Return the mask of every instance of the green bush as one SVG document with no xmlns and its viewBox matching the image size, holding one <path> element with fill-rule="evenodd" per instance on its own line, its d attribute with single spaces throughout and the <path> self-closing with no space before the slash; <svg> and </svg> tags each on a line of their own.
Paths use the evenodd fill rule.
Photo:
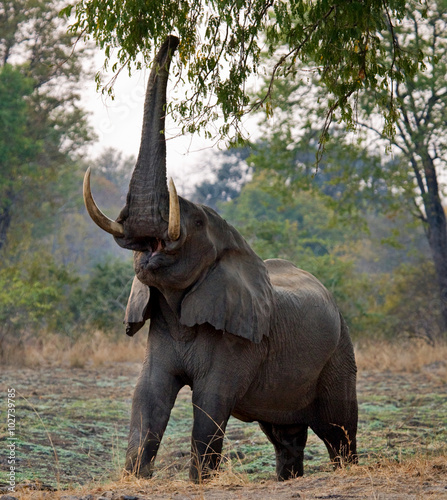
<svg viewBox="0 0 447 500">
<path fill-rule="evenodd" d="M 83 329 L 92 327 L 109 332 L 122 331 L 124 314 L 134 274 L 132 262 L 114 258 L 109 258 L 103 262 L 97 263 L 92 269 L 84 285 L 73 290 L 70 300 L 70 306 L 75 322 Z"/>
<path fill-rule="evenodd" d="M 404 264 L 400 266 L 390 275 L 385 288 L 385 295 L 382 310 L 387 321 L 384 325 L 384 333 L 389 337 L 405 336 L 426 338 L 432 341 L 442 333 L 442 325 L 439 301 L 439 293 L 434 266 L 432 262 L 427 260 L 422 260 L 416 264 Z"/>
<path fill-rule="evenodd" d="M 41 333 L 47 331 L 76 337 L 80 333 L 88 329 L 95 328 L 107 331 L 117 331 L 121 329 L 124 313 L 134 274 L 131 262 L 114 259 L 109 259 L 94 266 L 90 274 L 83 279 L 63 266 L 56 264 L 50 255 L 43 253 L 28 255 L 28 259 L 22 259 L 15 265 L 8 265 L 0 269 L 0 339 L 4 343 L 37 336 Z"/>
<path fill-rule="evenodd" d="M 79 279 L 63 266 L 57 265 L 49 254 L 43 252 L 30 255 L 16 264 L 0 268 L 0 319 L 2 332 L 11 332 L 15 334 L 19 332 L 37 332 L 44 329 L 59 330 L 72 320 L 68 305 L 72 287 Z"/>
</svg>

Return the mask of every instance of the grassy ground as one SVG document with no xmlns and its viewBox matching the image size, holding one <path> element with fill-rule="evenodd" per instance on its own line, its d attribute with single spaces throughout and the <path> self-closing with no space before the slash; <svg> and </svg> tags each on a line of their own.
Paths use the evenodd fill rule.
<svg viewBox="0 0 447 500">
<path fill-rule="evenodd" d="M 5 415 L 7 388 L 15 388 L 16 420 L 15 425 L 17 473 L 16 482 L 21 485 L 20 498 L 57 498 L 70 495 L 74 498 L 123 498 L 127 497 L 150 498 L 276 498 L 323 498 L 447 498 L 447 349 L 443 346 L 430 347 L 425 344 L 409 344 L 402 346 L 375 344 L 358 348 L 359 377 L 358 388 L 360 408 L 359 437 L 360 466 L 333 473 L 323 444 L 311 432 L 305 454 L 305 478 L 283 484 L 274 483 L 274 450 L 256 423 L 248 424 L 231 419 L 227 429 L 223 473 L 209 485 L 200 488 L 187 483 L 192 412 L 189 389 L 182 390 L 175 406 L 156 462 L 157 468 L 154 479 L 150 481 L 123 478 L 122 473 L 132 392 L 139 370 L 139 363 L 126 362 L 121 349 L 119 362 L 98 360 L 94 363 L 81 363 L 67 355 L 63 365 L 44 361 L 32 367 L 9 367 L 0 374 L 1 385 L 4 389 L 0 404 Z M 8 431 L 5 417 L 0 421 L 0 485 L 7 485 Z M 109 346 L 109 360 L 113 359 L 113 346 Z"/>
</svg>

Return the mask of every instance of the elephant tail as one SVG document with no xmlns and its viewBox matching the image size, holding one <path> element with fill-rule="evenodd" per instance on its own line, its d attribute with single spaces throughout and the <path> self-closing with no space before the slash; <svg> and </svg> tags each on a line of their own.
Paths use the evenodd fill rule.
<svg viewBox="0 0 447 500">
<path fill-rule="evenodd" d="M 340 318 L 341 332 L 341 337 L 346 337 L 350 338 L 349 332 L 349 328 L 342 314 L 340 312 L 339 314 Z"/>
<path fill-rule="evenodd" d="M 340 348 L 346 363 L 350 366 L 353 373 L 356 374 L 357 370 L 355 359 L 354 348 L 350 335 L 348 326 L 342 314 L 339 312 L 341 325 L 340 336 L 339 348 Z"/>
</svg>

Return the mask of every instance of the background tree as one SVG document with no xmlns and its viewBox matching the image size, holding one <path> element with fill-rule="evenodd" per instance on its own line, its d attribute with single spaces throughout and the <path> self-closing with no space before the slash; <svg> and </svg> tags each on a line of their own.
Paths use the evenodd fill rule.
<svg viewBox="0 0 447 500">
<path fill-rule="evenodd" d="M 322 0 L 315 1 L 293 0 L 286 2 L 271 0 L 255 0 L 247 2 L 238 0 L 202 0 L 150 2 L 108 0 L 106 9 L 101 0 L 81 0 L 64 9 L 64 15 L 75 14 L 74 30 L 94 39 L 105 51 L 107 68 L 112 56 L 118 58 L 111 68 L 116 73 L 125 66 L 138 68 L 151 61 L 154 47 L 158 47 L 167 35 L 176 34 L 180 37 L 179 58 L 180 77 L 187 79 L 193 90 L 173 107 L 184 130 L 193 131 L 203 128 L 210 134 L 209 123 L 215 123 L 217 104 L 225 120 L 219 130 L 220 134 L 227 137 L 233 124 L 233 138 L 240 136 L 240 119 L 247 111 L 270 105 L 271 84 L 267 86 L 262 97 L 254 103 L 250 103 L 247 82 L 250 77 L 267 71 L 270 84 L 278 77 L 291 78 L 296 74 L 298 61 L 304 62 L 317 71 L 331 98 L 327 113 L 326 129 L 336 113 L 350 124 L 353 118 L 352 96 L 363 90 L 385 89 L 391 97 L 385 101 L 377 100 L 389 124 L 394 121 L 395 107 L 390 82 L 414 74 L 421 56 L 420 52 L 402 51 L 397 43 L 392 46 L 393 58 L 383 58 L 384 48 L 380 34 L 387 26 L 392 32 L 404 15 L 407 2 L 403 0 Z M 263 50 L 269 53 L 269 65 L 260 64 Z"/>
<path fill-rule="evenodd" d="M 81 64 L 82 51 L 72 55 L 73 35 L 68 35 L 64 24 L 57 16 L 59 4 L 55 1 L 14 0 L 0 2 L 0 94 L 0 128 L 0 250 L 5 244 L 15 217 L 14 228 L 22 237 L 26 222 L 44 220 L 47 226 L 53 221 L 45 219 L 45 211 L 50 208 L 67 206 L 67 189 L 71 182 L 78 153 L 91 137 L 85 113 L 79 106 L 79 82 L 85 74 Z"/>
<path fill-rule="evenodd" d="M 252 150 L 248 147 L 240 147 L 221 151 L 212 154 L 207 160 L 208 170 L 211 170 L 211 179 L 203 181 L 195 186 L 190 199 L 196 203 L 204 204 L 219 212 L 219 204 L 230 201 L 238 196 L 242 188 L 250 177 L 251 170 L 246 161 Z M 209 165 L 211 162 L 211 169 Z M 207 168 L 202 166 L 203 169 Z"/>
<path fill-rule="evenodd" d="M 77 225 L 71 225 L 72 234 L 68 235 L 67 222 L 71 222 L 82 205 L 79 169 L 80 157 L 92 136 L 85 113 L 80 106 L 79 83 L 87 75 L 83 67 L 83 51 L 72 54 L 74 35 L 68 34 L 65 22 L 56 16 L 61 4 L 56 1 L 28 0 L 0 1 L 0 342 L 15 342 L 42 329 L 64 330 L 71 317 L 69 296 L 73 286 L 79 281 L 79 276 L 63 249 L 69 247 L 69 239 L 76 240 L 73 230 Z"/>
<path fill-rule="evenodd" d="M 396 131 L 391 142 L 401 158 L 398 167 L 401 175 L 404 170 L 406 179 L 393 187 L 399 190 L 411 204 L 409 208 L 422 222 L 430 247 L 440 294 L 440 306 L 446 333 L 447 331 L 447 221 L 442 202 L 442 175 L 447 172 L 447 89 L 447 4 L 442 0 L 427 2 L 427 6 L 409 11 L 405 21 L 388 43 L 395 43 L 395 39 L 406 50 L 421 50 L 429 56 L 424 71 L 417 72 L 414 76 L 395 83 L 395 92 L 399 114 L 396 121 Z M 363 121 L 363 125 L 381 138 L 381 130 L 374 126 L 374 120 Z M 373 104 L 370 100 L 366 100 L 365 107 L 366 111 L 371 111 Z M 389 183 L 393 182 L 392 177 L 386 176 Z"/>
<path fill-rule="evenodd" d="M 32 86 L 30 81 L 10 65 L 5 65 L 0 70 L 0 160 L 1 164 L 0 175 L 0 251 L 6 242 L 6 237 L 10 226 L 14 202 L 20 189 L 14 179 L 13 171 L 18 164 L 26 165 L 36 154 L 40 150 L 39 146 L 31 141 L 27 133 L 28 115 L 25 97 L 30 95 L 32 91 Z"/>
<path fill-rule="evenodd" d="M 122 192 L 121 201 L 125 202 L 125 196 L 126 196 L 131 174 L 136 160 L 133 156 L 125 157 L 123 153 L 113 148 L 110 147 L 103 150 L 96 160 L 95 163 L 95 172 L 99 173 L 103 178 L 108 180 L 117 188 Z"/>
<path fill-rule="evenodd" d="M 382 33 L 383 46 L 397 44 L 405 51 L 421 50 L 427 55 L 427 67 L 414 75 L 394 84 L 395 103 L 397 108 L 395 133 L 387 144 L 375 105 L 378 99 L 387 99 L 387 92 L 376 90 L 376 95 L 358 95 L 357 116 L 367 133 L 347 138 L 345 132 L 339 128 L 333 128 L 328 137 L 326 153 L 316 169 L 314 152 L 318 150 L 319 123 L 324 123 L 328 103 L 325 86 L 316 78 L 308 82 L 297 80 L 290 82 L 278 82 L 272 94 L 274 102 L 274 120 L 265 121 L 264 136 L 269 139 L 264 147 L 270 152 L 269 158 L 260 150 L 253 161 L 260 167 L 275 169 L 278 189 L 284 189 L 286 184 L 294 183 L 303 186 L 320 186 L 333 207 L 352 222 L 362 220 L 371 210 L 387 213 L 391 218 L 402 212 L 412 215 L 422 222 L 430 249 L 439 291 L 438 309 L 442 317 L 443 329 L 447 332 L 447 232 L 445 212 L 442 203 L 442 180 L 447 158 L 445 137 L 446 133 L 447 94 L 445 90 L 446 83 L 447 45 L 446 28 L 447 14 L 444 2 L 430 2 L 428 12 L 421 6 L 411 11 L 397 29 Z M 394 155 L 378 154 L 388 145 Z"/>
</svg>

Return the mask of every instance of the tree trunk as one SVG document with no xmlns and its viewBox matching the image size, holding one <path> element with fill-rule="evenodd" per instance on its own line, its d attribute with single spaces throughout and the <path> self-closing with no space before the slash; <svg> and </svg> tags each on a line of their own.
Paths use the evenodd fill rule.
<svg viewBox="0 0 447 500">
<path fill-rule="evenodd" d="M 6 198 L 0 206 L 0 252 L 5 245 L 7 240 L 7 234 L 10 226 L 11 220 L 11 215 L 12 210 L 10 197 L 6 194 Z"/>
<path fill-rule="evenodd" d="M 423 200 L 426 214 L 428 230 L 428 239 L 436 272 L 440 294 L 440 307 L 443 324 L 443 333 L 447 336 L 447 224 L 446 215 L 441 202 L 435 167 L 433 163 L 433 159 L 427 154 L 423 159 L 423 164 L 426 183 L 427 191 L 423 196 Z"/>
<path fill-rule="evenodd" d="M 6 209 L 1 208 L 3 209 L 0 209 L 0 252 L 6 242 L 8 229 L 9 229 L 11 218 L 10 210 L 6 208 Z"/>
</svg>

